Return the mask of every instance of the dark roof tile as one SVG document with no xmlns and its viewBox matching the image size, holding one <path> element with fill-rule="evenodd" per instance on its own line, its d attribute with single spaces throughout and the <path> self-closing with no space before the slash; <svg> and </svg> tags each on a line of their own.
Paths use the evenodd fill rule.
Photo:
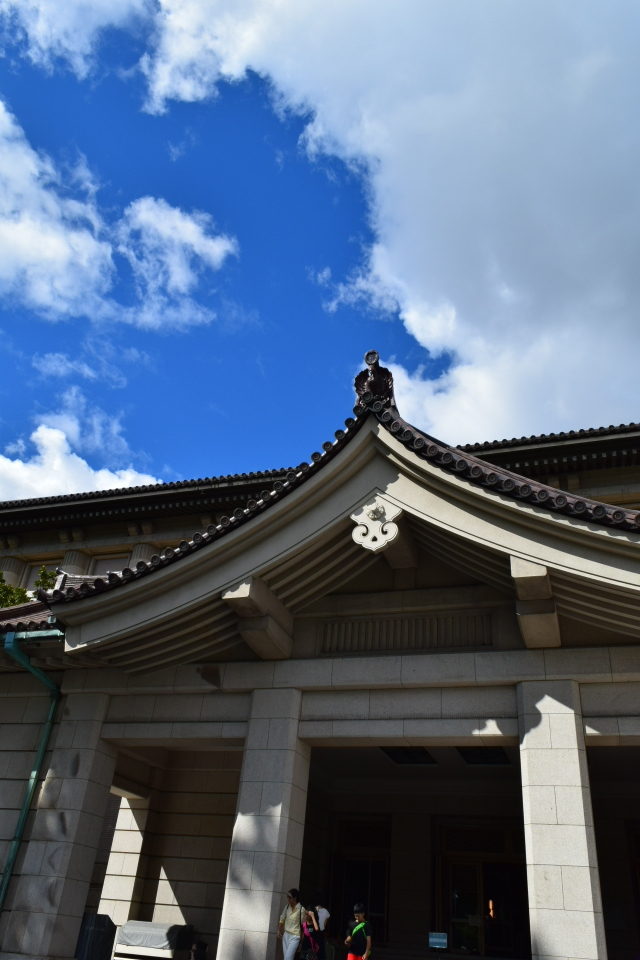
<svg viewBox="0 0 640 960">
<path fill-rule="evenodd" d="M 141 486 L 117 488 L 111 488 L 107 490 L 91 491 L 38 498 L 32 498 L 8 501 L 0 501 L 0 509 L 9 509 L 30 506 L 46 506 L 51 504 L 102 499 L 106 497 L 118 497 L 136 494 L 141 492 L 164 491 L 175 489 L 195 488 L 204 483 L 211 484 L 239 479 L 251 480 L 266 477 L 276 477 L 287 473 L 290 467 L 283 467 L 268 471 L 257 471 L 244 474 L 230 474 L 207 478 L 168 482 Z"/>
<path fill-rule="evenodd" d="M 32 601 L 16 606 L 5 608 L 0 608 L 0 632 L 35 630 L 44 630 L 48 628 L 51 611 L 48 604 L 40 601 Z"/>
<path fill-rule="evenodd" d="M 460 445 L 458 449 L 468 452 L 487 451 L 517 446 L 531 445 L 543 442 L 560 441 L 577 437 L 607 436 L 635 432 L 640 430 L 640 423 L 632 422 L 628 424 L 612 425 L 604 427 L 564 431 L 556 433 L 533 435 L 526 437 L 490 441 Z"/>
</svg>

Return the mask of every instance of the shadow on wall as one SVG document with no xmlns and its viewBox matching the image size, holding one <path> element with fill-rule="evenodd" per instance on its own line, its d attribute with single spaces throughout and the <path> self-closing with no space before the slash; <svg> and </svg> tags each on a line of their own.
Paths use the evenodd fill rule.
<svg viewBox="0 0 640 960">
<path fill-rule="evenodd" d="M 218 936 L 225 886 L 231 838 L 236 809 L 239 774 L 242 757 L 241 752 L 169 752 L 167 766 L 163 774 L 160 789 L 153 791 L 142 850 L 140 903 L 136 912 L 139 920 L 192 925 L 196 934 L 214 947 Z"/>
</svg>

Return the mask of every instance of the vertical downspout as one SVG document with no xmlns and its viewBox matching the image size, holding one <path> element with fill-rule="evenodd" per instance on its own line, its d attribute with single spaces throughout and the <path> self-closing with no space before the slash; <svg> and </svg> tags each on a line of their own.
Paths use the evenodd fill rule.
<svg viewBox="0 0 640 960">
<path fill-rule="evenodd" d="M 27 819 L 38 781 L 53 726 L 56 710 L 62 695 L 59 688 L 43 671 L 32 665 L 28 657 L 18 646 L 15 632 L 8 632 L 5 637 L 4 648 L 5 652 L 33 675 L 49 689 L 51 701 L 47 717 L 41 732 L 36 754 L 26 791 L 0 883 L 0 911 L 2 909 L 19 850 Z"/>
</svg>

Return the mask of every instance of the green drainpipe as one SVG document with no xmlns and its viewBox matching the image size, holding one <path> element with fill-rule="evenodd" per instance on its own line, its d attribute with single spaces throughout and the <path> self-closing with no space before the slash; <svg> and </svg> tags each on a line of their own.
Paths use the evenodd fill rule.
<svg viewBox="0 0 640 960">
<path fill-rule="evenodd" d="M 28 657 L 18 646 L 18 639 L 26 638 L 24 634 L 9 632 L 5 635 L 4 644 L 5 652 L 33 675 L 48 688 L 51 700 L 47 718 L 42 729 L 33 766 L 12 841 L 0 884 L 0 910 L 2 910 L 10 881 L 39 777 L 53 726 L 56 710 L 62 695 L 60 689 L 43 671 L 32 665 Z M 43 637 L 43 632 L 39 632 L 39 636 Z"/>
</svg>

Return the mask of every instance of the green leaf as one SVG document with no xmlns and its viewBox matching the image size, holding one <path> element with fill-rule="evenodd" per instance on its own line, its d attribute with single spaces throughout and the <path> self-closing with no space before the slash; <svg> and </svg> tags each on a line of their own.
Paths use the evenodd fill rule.
<svg viewBox="0 0 640 960">
<path fill-rule="evenodd" d="M 18 587 L 13 587 L 5 582 L 4 573 L 0 572 L 0 608 L 15 606 L 29 602 L 29 598 L 25 589 Z"/>
<path fill-rule="evenodd" d="M 49 571 L 43 564 L 39 570 L 39 574 L 33 585 L 34 594 L 39 587 L 46 590 L 54 589 L 56 579 L 56 575 L 55 571 Z"/>
</svg>

